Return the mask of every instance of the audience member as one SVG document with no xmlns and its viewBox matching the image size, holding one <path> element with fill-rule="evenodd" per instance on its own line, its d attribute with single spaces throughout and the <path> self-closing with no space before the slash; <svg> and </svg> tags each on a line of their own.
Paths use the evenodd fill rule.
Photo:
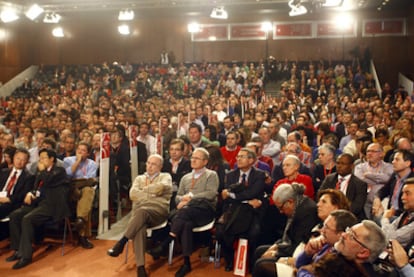
<svg viewBox="0 0 414 277">
<path fill-rule="evenodd" d="M 261 213 L 262 201 L 264 201 L 264 196 L 265 176 L 264 172 L 255 168 L 256 155 L 253 151 L 247 148 L 242 148 L 237 155 L 237 164 L 238 168 L 226 174 L 226 184 L 221 193 L 223 201 L 223 216 L 217 226 L 216 235 L 222 244 L 223 253 L 226 263 L 225 271 L 233 271 L 234 252 L 233 247 L 235 239 L 240 238 L 248 239 L 249 251 L 248 260 L 252 261 L 253 253 L 258 244 L 260 233 L 260 221 L 262 217 Z"/>
<path fill-rule="evenodd" d="M 182 247 L 182 254 L 184 257 L 184 263 L 174 275 L 180 277 L 184 276 L 192 271 L 190 260 L 190 256 L 193 250 L 193 241 L 192 228 L 204 225 L 210 222 L 215 216 L 215 210 L 217 198 L 218 180 L 217 173 L 206 168 L 210 154 L 203 148 L 196 148 L 193 152 L 191 159 L 191 165 L 193 172 L 187 174 L 182 177 L 176 197 L 177 209 L 173 219 L 172 217 L 170 232 L 167 238 L 157 247 L 148 252 L 153 256 L 159 256 L 164 253 L 167 247 L 172 240 L 179 240 Z"/>
<path fill-rule="evenodd" d="M 352 173 L 353 167 L 353 157 L 349 154 L 344 153 L 339 156 L 336 161 L 337 173 L 332 173 L 325 178 L 321 185 L 320 190 L 330 188 L 339 190 L 344 193 L 348 199 L 351 203 L 351 211 L 356 215 L 359 220 L 366 218 L 364 211 L 364 206 L 366 201 L 367 195 L 367 184 L 361 180 Z"/>
<path fill-rule="evenodd" d="M 19 269 L 24 267 L 32 262 L 32 242 L 34 238 L 35 229 L 47 222 L 51 220 L 57 221 L 70 214 L 68 199 L 69 188 L 69 181 L 66 175 L 64 168 L 56 166 L 56 153 L 50 149 L 40 149 L 39 156 L 38 170 L 34 184 L 30 191 L 25 195 L 24 202 L 21 208 L 14 211 L 10 214 L 10 230 L 11 248 L 15 251 L 12 256 L 5 259 L 9 262 L 18 261 L 13 265 L 13 269 Z"/>
<path fill-rule="evenodd" d="M 163 162 L 163 157 L 157 154 L 149 155 L 147 163 L 147 169 L 145 174 L 136 177 L 130 190 L 130 197 L 133 202 L 132 214 L 122 238 L 116 243 L 114 247 L 108 250 L 108 255 L 115 257 L 121 254 L 126 243 L 130 240 L 134 240 L 134 249 L 137 268 L 137 277 L 143 277 L 147 276 L 145 269 L 145 259 L 146 231 L 147 227 L 151 227 L 156 226 L 167 220 L 169 209 L 169 204 L 172 193 L 172 181 L 170 173 L 160 173 Z"/>
<path fill-rule="evenodd" d="M 87 237 L 91 237 L 90 214 L 95 193 L 95 189 L 94 187 L 97 171 L 97 166 L 95 162 L 88 158 L 90 151 L 90 145 L 81 141 L 77 147 L 75 156 L 67 157 L 63 160 L 65 169 L 67 174 L 72 181 L 72 186 L 78 189 L 80 194 L 77 201 L 76 208 L 76 214 L 77 218 L 76 223 L 76 227 L 79 233 L 79 242 L 82 247 L 86 249 L 90 249 L 94 247 Z"/>
</svg>

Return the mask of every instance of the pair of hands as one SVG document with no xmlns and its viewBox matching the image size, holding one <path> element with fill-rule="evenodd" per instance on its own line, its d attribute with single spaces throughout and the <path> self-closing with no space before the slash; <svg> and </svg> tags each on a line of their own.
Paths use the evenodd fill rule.
<svg viewBox="0 0 414 277">
<path fill-rule="evenodd" d="M 188 194 L 185 194 L 187 195 L 184 195 L 179 203 L 178 202 L 177 209 L 180 209 L 186 205 L 191 201 L 192 197 Z"/>
<path fill-rule="evenodd" d="M 262 201 L 258 199 L 250 199 L 252 200 L 248 200 L 248 204 L 252 206 L 252 207 L 256 209 L 257 208 L 261 207 L 262 203 Z M 230 197 L 230 193 L 227 189 L 223 189 L 221 193 L 222 199 L 224 200 Z"/>
<path fill-rule="evenodd" d="M 392 240 L 391 239 L 390 244 L 392 246 L 387 249 L 391 263 L 395 265 L 396 267 L 401 268 L 408 264 L 410 262 L 414 262 L 414 259 L 410 260 L 407 254 L 404 249 L 401 245 L 397 240 Z"/>
</svg>

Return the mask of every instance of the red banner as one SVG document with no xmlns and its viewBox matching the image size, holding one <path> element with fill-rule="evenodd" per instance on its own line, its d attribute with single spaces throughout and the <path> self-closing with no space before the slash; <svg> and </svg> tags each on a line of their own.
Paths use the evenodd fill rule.
<svg viewBox="0 0 414 277">
<path fill-rule="evenodd" d="M 109 158 L 110 156 L 110 149 L 111 151 L 110 144 L 110 133 L 106 132 L 101 135 L 101 159 Z"/>
<path fill-rule="evenodd" d="M 341 36 L 350 37 L 356 37 L 356 23 L 350 23 L 349 26 L 342 28 L 335 22 L 316 22 L 317 37 L 343 37 Z"/>
<path fill-rule="evenodd" d="M 205 41 L 224 40 L 228 40 L 228 25 L 201 25 L 201 29 L 199 33 L 194 33 L 192 37 L 193 41 Z"/>
<path fill-rule="evenodd" d="M 405 20 L 403 19 L 396 19 L 384 20 L 378 19 L 380 20 L 368 20 L 363 22 L 363 36 L 370 36 L 377 35 L 381 36 L 392 35 L 405 35 L 406 31 L 405 24 Z"/>
<path fill-rule="evenodd" d="M 252 23 L 250 24 L 231 24 L 230 27 L 230 39 L 233 40 L 261 40 L 266 39 L 266 32 L 261 29 L 263 24 L 259 23 Z"/>
<path fill-rule="evenodd" d="M 289 23 L 285 22 L 287 23 L 276 23 L 275 26 L 275 31 L 274 38 L 278 39 L 285 38 L 311 38 L 313 37 L 312 28 L 312 22 L 293 23 Z"/>
</svg>

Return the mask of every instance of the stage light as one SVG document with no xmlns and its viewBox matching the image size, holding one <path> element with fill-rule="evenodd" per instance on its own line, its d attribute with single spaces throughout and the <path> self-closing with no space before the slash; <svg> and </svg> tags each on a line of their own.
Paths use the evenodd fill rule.
<svg viewBox="0 0 414 277">
<path fill-rule="evenodd" d="M 189 23 L 187 27 L 189 33 L 197 33 L 201 31 L 200 25 L 198 23 L 192 22 L 194 23 Z"/>
<path fill-rule="evenodd" d="M 343 1 L 344 0 L 326 0 L 324 1 L 326 2 L 322 3 L 322 7 L 338 7 L 342 5 Z"/>
<path fill-rule="evenodd" d="M 25 13 L 26 17 L 33 21 L 34 20 L 42 13 L 43 13 L 44 9 L 37 4 L 33 4 Z"/>
<path fill-rule="evenodd" d="M 45 16 L 43 20 L 44 23 L 59 23 L 61 18 L 62 17 L 58 14 L 54 13 L 49 13 L 45 14 Z"/>
<path fill-rule="evenodd" d="M 118 20 L 121 21 L 129 21 L 134 19 L 134 11 L 132 10 L 127 9 L 125 10 L 121 10 L 119 13 Z"/>
<path fill-rule="evenodd" d="M 226 19 L 228 18 L 228 14 L 226 10 L 224 10 L 224 7 L 216 7 L 215 9 L 214 7 L 210 15 L 211 18 L 220 19 Z"/>
<path fill-rule="evenodd" d="M 64 37 L 64 35 L 63 28 L 61 27 L 57 27 L 52 30 L 52 35 L 55 37 Z"/>
<path fill-rule="evenodd" d="M 4 23 L 8 23 L 16 20 L 20 18 L 19 17 L 16 12 L 16 9 L 11 7 L 5 7 L 0 14 L 0 18 Z"/>
<path fill-rule="evenodd" d="M 124 24 L 123 25 L 119 25 L 118 28 L 118 32 L 123 35 L 128 35 L 130 34 L 130 30 L 128 25 Z"/>
<path fill-rule="evenodd" d="M 303 4 L 302 6 L 301 1 L 290 0 L 288 3 L 288 4 L 291 9 L 290 13 L 289 11 L 289 16 L 297 16 L 302 15 L 307 13 L 307 9 Z"/>
</svg>

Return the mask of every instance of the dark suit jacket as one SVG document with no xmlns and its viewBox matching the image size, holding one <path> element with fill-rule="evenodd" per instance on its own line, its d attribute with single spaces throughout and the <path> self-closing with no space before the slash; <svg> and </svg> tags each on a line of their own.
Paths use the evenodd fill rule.
<svg viewBox="0 0 414 277">
<path fill-rule="evenodd" d="M 7 217 L 10 212 L 20 207 L 23 203 L 26 194 L 33 188 L 34 180 L 34 176 L 30 174 L 27 170 L 24 169 L 17 180 L 14 186 L 13 194 L 9 197 L 11 202 L 10 203 L 0 204 L 0 218 Z M 3 190 L 6 185 L 7 180 L 11 172 L 11 169 L 5 168 L 0 171 L 0 182 L 1 190 Z"/>
<path fill-rule="evenodd" d="M 248 204 L 242 202 L 254 199 L 258 199 L 264 201 L 265 174 L 262 170 L 252 167 L 247 180 L 247 186 L 240 185 L 239 189 L 233 189 L 235 184 L 239 184 L 240 176 L 240 169 L 235 169 L 226 174 L 225 189 L 228 189 L 235 194 L 235 199 L 229 197 L 223 201 L 223 208 L 224 214 L 231 210 L 230 215 L 226 215 L 227 219 L 224 220 L 227 221 L 225 231 L 231 235 L 245 233 L 252 227 L 259 230 L 259 223 L 262 216 L 263 206 L 255 209 Z"/>
<path fill-rule="evenodd" d="M 393 193 L 396 183 L 396 175 L 397 174 L 393 173 L 390 178 L 388 182 L 377 192 L 377 196 L 382 200 L 387 197 L 391 197 Z M 403 212 L 403 204 L 401 199 L 402 193 L 402 189 L 398 197 L 399 201 L 399 207 L 402 209 L 397 210 L 396 212 L 397 216 Z M 412 171 L 411 171 L 407 178 L 411 178 L 414 177 L 414 172 Z M 388 204 L 388 208 L 391 208 L 391 198 Z M 402 186 L 404 185 L 403 183 Z"/>
<path fill-rule="evenodd" d="M 178 188 L 181 179 L 184 175 L 190 172 L 191 172 L 191 164 L 189 160 L 185 158 L 183 158 L 179 164 L 176 173 L 172 173 L 172 165 L 169 159 L 165 159 L 163 165 L 161 172 L 166 172 L 171 174 L 173 184 L 176 184 Z"/>
<path fill-rule="evenodd" d="M 246 188 L 240 192 L 235 192 L 235 199 L 229 199 L 231 198 L 225 199 L 231 201 L 236 201 L 240 202 L 245 200 L 258 199 L 263 199 L 264 194 L 265 182 L 265 172 L 252 166 L 247 182 L 248 184 Z M 238 168 L 227 173 L 226 178 L 225 185 L 225 189 L 229 189 L 231 185 L 239 183 L 240 175 L 240 171 Z"/>
<path fill-rule="evenodd" d="M 313 227 L 317 224 L 319 220 L 317 216 L 317 210 L 316 203 L 311 199 L 305 196 L 304 196 L 302 201 L 296 208 L 294 216 L 292 220 L 291 226 L 287 229 L 287 235 L 291 243 L 282 242 L 281 240 L 277 242 L 279 246 L 279 251 L 278 256 L 282 257 L 291 256 L 298 245 L 302 242 L 306 243 L 309 239 L 311 235 L 311 231 Z"/>
<path fill-rule="evenodd" d="M 40 190 L 40 197 L 34 200 L 35 201 L 31 204 L 40 208 L 48 213 L 53 216 L 54 220 L 58 220 L 66 216 L 70 215 L 69 203 L 69 199 L 70 181 L 67 176 L 65 169 L 62 167 L 57 166 L 53 166 L 50 171 L 45 170 L 37 173 L 36 178 L 34 190 Z M 40 189 L 39 188 L 39 183 L 43 183 Z"/>
<path fill-rule="evenodd" d="M 351 212 L 360 220 L 365 219 L 366 217 L 363 209 L 367 198 L 367 184 L 357 177 L 352 174 L 349 180 L 346 195 L 347 199 L 351 202 Z M 335 189 L 338 178 L 338 173 L 332 173 L 325 177 L 324 181 L 323 181 L 319 190 L 330 188 Z"/>
<path fill-rule="evenodd" d="M 139 141 L 137 141 L 138 160 L 138 173 L 139 175 L 143 174 L 146 170 L 146 164 L 145 166 L 148 156 L 148 155 L 145 144 Z"/>
</svg>

